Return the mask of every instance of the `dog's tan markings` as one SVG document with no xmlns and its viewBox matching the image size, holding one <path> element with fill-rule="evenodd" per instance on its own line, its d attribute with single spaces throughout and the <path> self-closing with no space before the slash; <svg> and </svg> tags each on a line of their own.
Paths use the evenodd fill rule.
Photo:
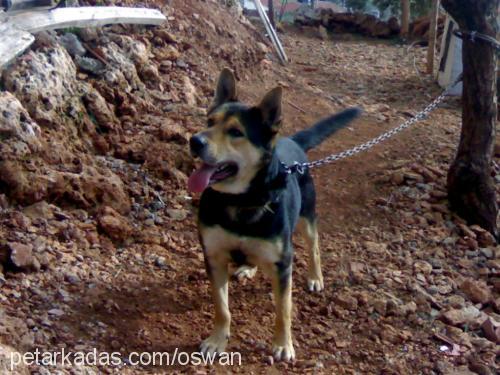
<svg viewBox="0 0 500 375">
<path fill-rule="evenodd" d="M 231 260 L 230 251 L 237 249 L 241 251 L 247 258 L 249 264 L 258 266 L 262 266 L 276 263 L 280 260 L 283 250 L 283 243 L 281 239 L 262 239 L 254 237 L 243 237 L 232 233 L 219 226 L 214 226 L 208 227 L 204 226 L 200 226 L 206 256 L 210 258 L 217 258 L 219 262 L 227 261 Z"/>
<path fill-rule="evenodd" d="M 228 263 L 222 259 L 213 258 L 209 260 L 211 286 L 212 296 L 215 307 L 214 326 L 211 335 L 203 341 L 200 347 L 201 352 L 211 354 L 224 352 L 226 348 L 230 335 L 230 325 L 231 317 L 228 304 Z"/>
<path fill-rule="evenodd" d="M 203 353 L 211 353 L 224 351 L 230 335 L 230 313 L 228 305 L 228 264 L 231 258 L 230 251 L 237 249 L 244 253 L 249 263 L 267 270 L 274 267 L 273 272 L 268 272 L 275 279 L 277 273 L 275 263 L 280 260 L 283 250 L 283 242 L 279 239 L 273 239 L 269 240 L 250 237 L 242 237 L 227 231 L 219 226 L 208 227 L 200 223 L 199 227 L 211 276 L 210 280 L 212 285 L 212 295 L 215 305 L 214 328 L 211 335 L 203 341 L 200 348 Z M 293 353 L 293 345 L 290 352 L 291 338 L 288 342 L 284 339 L 290 336 L 290 313 L 286 313 L 291 307 L 291 295 L 286 294 L 291 292 L 290 286 L 288 286 L 289 291 L 277 291 L 281 302 L 279 324 L 281 334 L 276 335 L 278 344 L 282 342 L 286 351 L 281 350 L 284 359 L 294 358 L 287 353 Z M 250 272 L 255 272 L 253 267 Z"/>
<path fill-rule="evenodd" d="M 321 260 L 316 222 L 312 222 L 305 218 L 300 218 L 298 225 L 298 230 L 304 239 L 309 250 L 309 258 L 310 256 L 308 271 L 308 289 L 312 292 L 318 292 L 324 289 L 324 285 L 321 266 Z"/>
<path fill-rule="evenodd" d="M 275 329 L 273 341 L 273 354 L 275 359 L 279 361 L 281 360 L 288 361 L 295 359 L 295 351 L 293 345 L 291 329 L 292 309 L 292 277 L 291 273 L 284 288 L 279 278 L 279 273 L 276 268 L 269 273 L 272 273 L 272 285 L 276 308 Z"/>
</svg>

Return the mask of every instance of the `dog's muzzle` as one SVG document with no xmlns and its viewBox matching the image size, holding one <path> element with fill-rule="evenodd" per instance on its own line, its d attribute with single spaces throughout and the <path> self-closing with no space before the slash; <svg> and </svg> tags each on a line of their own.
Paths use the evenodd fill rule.
<svg viewBox="0 0 500 375">
<path fill-rule="evenodd" d="M 208 144 L 206 138 L 200 135 L 196 135 L 192 136 L 189 143 L 190 143 L 190 150 L 193 157 L 201 157 Z"/>
</svg>

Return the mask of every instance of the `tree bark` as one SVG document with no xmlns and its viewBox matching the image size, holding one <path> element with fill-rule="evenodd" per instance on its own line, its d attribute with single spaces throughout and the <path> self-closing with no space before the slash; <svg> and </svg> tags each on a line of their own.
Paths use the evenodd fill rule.
<svg viewBox="0 0 500 375">
<path fill-rule="evenodd" d="M 432 5 L 430 16 L 430 21 L 431 21 L 430 25 L 428 46 L 427 57 L 427 74 L 434 74 L 435 49 L 436 41 L 437 27 L 439 15 L 439 8 L 440 0 L 433 0 Z"/>
<path fill-rule="evenodd" d="M 274 4 L 274 0 L 268 0 L 268 6 L 269 20 L 273 28 L 276 29 L 275 19 Z"/>
<path fill-rule="evenodd" d="M 401 35 L 404 36 L 408 36 L 409 32 L 410 18 L 410 0 L 401 0 L 401 6 L 402 10 L 401 19 Z"/>
<path fill-rule="evenodd" d="M 495 50 L 490 44 L 480 41 L 473 42 L 465 38 L 463 42 L 463 90 L 462 101 L 463 105 L 461 137 L 456 157 L 452 164 L 448 173 L 448 195 L 451 208 L 472 224 L 478 224 L 493 234 L 499 240 L 497 222 L 498 208 L 494 184 L 492 176 L 492 157 L 494 144 L 497 113 L 496 78 L 497 55 Z M 497 17 L 500 0 L 442 0 L 443 7 L 450 13 L 463 31 L 476 31 L 495 38 L 498 31 Z"/>
</svg>

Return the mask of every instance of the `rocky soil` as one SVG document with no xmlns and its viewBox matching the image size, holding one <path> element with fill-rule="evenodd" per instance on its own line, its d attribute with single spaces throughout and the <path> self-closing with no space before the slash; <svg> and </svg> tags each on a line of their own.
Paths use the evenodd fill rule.
<svg viewBox="0 0 500 375">
<path fill-rule="evenodd" d="M 159 6 L 169 20 L 159 28 L 120 26 L 39 35 L 35 46 L 2 74 L 0 97 L 0 370 L 3 374 L 9 353 L 34 350 L 119 351 L 125 356 L 132 351 L 194 351 L 209 331 L 213 310 L 194 221 L 197 199 L 186 192 L 186 178 L 194 166 L 185 146 L 190 135 L 204 125 L 204 113 L 212 95 L 215 78 L 222 67 L 232 66 L 240 81 L 240 99 L 256 103 L 266 90 L 278 84 L 285 87 L 283 134 L 291 133 L 332 112 L 351 105 L 363 106 L 365 115 L 312 153 L 314 159 L 360 144 L 408 119 L 442 91 L 423 73 L 425 49 L 347 35 L 318 37 L 316 28 L 286 29 L 281 37 L 292 62 L 280 67 L 254 25 L 211 0 L 144 1 L 145 6 Z M 326 290 L 320 296 L 307 293 L 305 286 L 307 255 L 300 240 L 296 241 L 293 330 L 298 359 L 293 363 L 274 363 L 269 353 L 274 314 L 269 281 L 259 274 L 251 281 L 230 283 L 230 303 L 234 323 L 229 350 L 242 352 L 243 367 L 130 367 L 18 368 L 16 373 L 121 374 L 238 372 L 242 373 L 407 374 L 494 374 L 498 369 L 500 333 L 500 250 L 489 233 L 466 223 L 448 210 L 445 189 L 446 171 L 456 148 L 460 130 L 460 107 L 458 99 L 450 98 L 425 121 L 366 153 L 314 171 L 318 191 L 321 243 Z M 500 170 L 495 164 L 493 172 L 498 183 Z"/>
</svg>

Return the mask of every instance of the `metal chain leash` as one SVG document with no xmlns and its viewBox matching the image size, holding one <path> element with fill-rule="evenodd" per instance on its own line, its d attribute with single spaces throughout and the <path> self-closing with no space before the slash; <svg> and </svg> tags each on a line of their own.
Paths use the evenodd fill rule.
<svg viewBox="0 0 500 375">
<path fill-rule="evenodd" d="M 463 39 L 467 39 L 473 42 L 475 42 L 479 40 L 487 43 L 491 45 L 498 52 L 500 52 L 500 42 L 498 41 L 494 38 L 485 34 L 480 33 L 476 31 L 475 31 L 454 30 L 453 34 L 459 38 Z"/>
<path fill-rule="evenodd" d="M 282 164 L 287 174 L 296 173 L 303 174 L 305 170 L 332 163 L 339 160 L 349 157 L 370 149 L 376 145 L 392 137 L 405 129 L 426 118 L 431 112 L 435 110 L 440 103 L 446 98 L 449 93 L 462 79 L 462 75 L 460 75 L 455 82 L 451 85 L 440 95 L 420 112 L 397 127 L 392 129 L 369 141 L 362 144 L 336 154 L 333 154 L 322 159 L 304 163 L 295 162 L 289 166 L 282 162 Z"/>
</svg>

